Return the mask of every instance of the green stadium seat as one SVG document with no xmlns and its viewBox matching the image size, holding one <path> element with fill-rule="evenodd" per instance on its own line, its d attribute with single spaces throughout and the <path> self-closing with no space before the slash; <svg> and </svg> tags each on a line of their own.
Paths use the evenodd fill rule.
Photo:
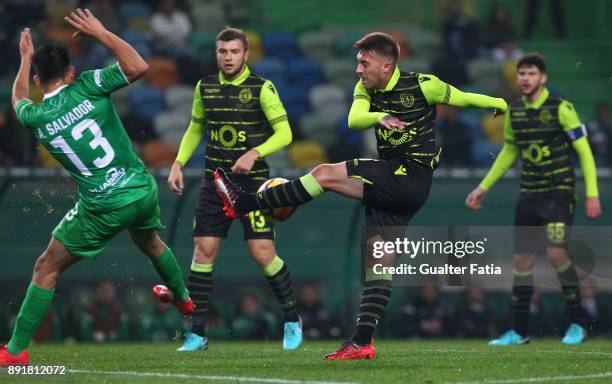
<svg viewBox="0 0 612 384">
<path fill-rule="evenodd" d="M 153 126 L 155 131 L 159 136 L 161 138 L 168 143 L 178 148 L 179 145 L 186 128 L 189 124 L 191 116 L 179 111 L 167 111 L 157 114 L 153 120 Z"/>
<path fill-rule="evenodd" d="M 315 141 L 327 148 L 334 144 L 338 139 L 338 134 L 336 128 L 335 129 L 336 120 L 332 119 L 327 115 L 322 113 L 312 113 L 303 116 L 300 120 L 300 124 L 301 130 L 305 138 L 311 140 Z"/>
<path fill-rule="evenodd" d="M 402 28 L 403 33 L 407 38 L 409 42 L 412 54 L 418 57 L 424 58 L 430 61 L 434 59 L 438 56 L 442 46 L 442 40 L 440 34 L 432 32 L 416 26 L 414 27 Z"/>
<path fill-rule="evenodd" d="M 191 33 L 190 40 L 190 44 L 198 53 L 200 57 L 208 57 L 213 54 L 215 49 L 216 33 L 211 31 L 203 30 L 197 30 Z"/>
<path fill-rule="evenodd" d="M 128 116 L 132 108 L 129 102 L 129 97 L 131 90 L 131 88 L 135 88 L 141 86 L 142 82 L 136 82 L 127 87 L 122 88 L 112 93 L 111 95 L 115 109 L 120 117 Z"/>
<path fill-rule="evenodd" d="M 348 90 L 354 88 L 358 80 L 356 73 L 355 75 L 356 63 L 355 59 L 332 58 L 327 60 L 323 64 L 323 69 L 325 76 L 330 83 L 336 84 Z"/>
<path fill-rule="evenodd" d="M 329 57 L 334 56 L 335 52 L 333 44 L 333 39 L 331 39 L 329 33 L 322 31 L 310 31 L 299 36 L 298 40 L 298 44 L 303 55 L 309 58 L 320 62 Z"/>
<path fill-rule="evenodd" d="M 10 101 L 10 97 L 12 93 L 12 85 L 11 85 L 7 83 L 3 82 L 1 83 L 0 84 L 0 109 L 4 109 L 9 105 Z"/>
<path fill-rule="evenodd" d="M 178 84 L 168 88 L 164 94 L 167 107 L 172 110 L 177 112 L 189 114 L 190 116 L 194 94 L 194 87 L 192 86 Z"/>
<path fill-rule="evenodd" d="M 431 70 L 431 63 L 426 58 L 418 57 L 411 57 L 411 58 L 400 60 L 398 64 L 400 70 L 408 72 L 429 73 Z"/>
<path fill-rule="evenodd" d="M 288 158 L 287 149 L 284 148 L 266 157 L 266 161 L 271 168 L 283 169 L 291 166 Z"/>
<path fill-rule="evenodd" d="M 501 72 L 501 65 L 494 60 L 487 58 L 478 58 L 468 62 L 467 67 L 468 77 L 474 82 L 484 78 L 500 78 Z"/>
<path fill-rule="evenodd" d="M 250 0 L 217 0 L 217 2 L 222 4 L 225 6 L 227 19 L 231 24 L 229 25 L 243 25 L 247 24 L 252 17 L 252 12 L 253 10 L 251 6 L 253 2 Z"/>
<path fill-rule="evenodd" d="M 359 39 L 364 36 L 362 32 L 352 30 L 350 31 L 346 31 L 339 33 L 335 40 L 335 49 L 337 54 L 342 57 L 349 57 L 354 59 L 356 53 L 353 48 L 353 44 Z"/>
<path fill-rule="evenodd" d="M 337 106 L 346 111 L 348 110 L 347 99 L 347 94 L 341 86 L 334 84 L 321 84 L 312 88 L 309 93 L 308 98 L 311 108 L 315 111 L 321 112 L 331 106 Z"/>
<path fill-rule="evenodd" d="M 206 30 L 214 32 L 217 32 L 222 29 L 227 25 L 227 19 L 222 5 L 217 3 L 212 3 L 196 2 L 191 9 L 191 15 L 195 23 L 195 27 L 200 30 Z"/>
</svg>

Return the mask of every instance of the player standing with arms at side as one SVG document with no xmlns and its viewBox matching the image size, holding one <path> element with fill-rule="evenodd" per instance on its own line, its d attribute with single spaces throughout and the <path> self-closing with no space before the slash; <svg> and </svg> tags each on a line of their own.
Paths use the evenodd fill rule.
<svg viewBox="0 0 612 384">
<path fill-rule="evenodd" d="M 349 115 L 349 127 L 356 130 L 375 129 L 379 159 L 355 159 L 340 163 L 319 165 L 308 174 L 284 184 L 253 194 L 240 191 L 220 170 L 215 174 L 217 190 L 223 195 L 227 215 L 237 216 L 258 209 L 301 205 L 319 196 L 325 191 L 333 191 L 348 197 L 361 200 L 365 207 L 365 219 L 367 227 L 405 226 L 427 200 L 438 155 L 435 148 L 435 121 L 437 104 L 447 104 L 459 107 L 493 108 L 505 112 L 507 105 L 503 99 L 463 92 L 431 75 L 402 72 L 397 66 L 399 47 L 397 41 L 387 34 L 377 32 L 366 35 L 353 45 L 358 50 L 356 72 L 360 79 L 355 88 L 354 99 Z M 366 280 L 359 309 L 355 334 L 336 352 L 326 356 L 326 360 L 341 360 L 374 358 L 372 336 L 388 304 L 391 293 L 391 276 L 366 274 Z"/>
<path fill-rule="evenodd" d="M 92 37 L 109 49 L 119 59 L 117 63 L 103 69 L 85 72 L 76 79 L 67 47 L 57 43 L 49 43 L 42 46 L 35 52 L 28 27 L 21 33 L 20 44 L 21 65 L 13 87 L 12 104 L 21 123 L 32 130 L 36 138 L 70 173 L 77 183 L 79 200 L 53 231 L 50 243 L 36 261 L 32 279 L 21 307 L 9 344 L 0 348 L 0 366 L 29 364 L 27 348 L 42 319 L 47 313 L 51 305 L 57 280 L 63 271 L 81 259 L 93 260 L 116 234 L 127 228 L 133 242 L 149 259 L 162 279 L 170 288 L 175 305 L 183 314 L 192 314 L 193 306 L 180 269 L 171 250 L 159 238 L 157 231 L 161 226 L 156 182 L 133 151 L 132 145 L 113 107 L 110 94 L 136 80 L 146 72 L 148 65 L 132 47 L 106 29 L 89 10 L 78 9 L 64 19 L 77 29 L 75 37 L 80 34 Z M 34 82 L 46 91 L 42 103 L 34 103 L 28 99 L 30 69 L 33 64 L 35 72 Z"/>
<path fill-rule="evenodd" d="M 522 96 L 511 104 L 504 121 L 505 143 L 490 170 L 478 187 L 467 196 L 466 203 L 469 208 L 480 209 L 488 191 L 495 183 L 513 164 L 516 158 L 520 156 L 522 165 L 520 193 L 515 215 L 515 244 L 512 297 L 513 329 L 488 344 L 499 346 L 526 344 L 531 340 L 527 335 L 530 303 L 534 288 L 533 281 L 533 270 L 536 252 L 540 249 L 540 240 L 544 234 L 534 230 L 534 226 L 546 227 L 547 238 L 546 252 L 552 264 L 556 269 L 571 317 L 571 324 L 561 342 L 571 345 L 582 343 L 586 336 L 583 320 L 579 279 L 567 249 L 567 232 L 572 223 L 575 203 L 575 179 L 570 147 L 576 151 L 584 175 L 586 187 L 586 215 L 591 220 L 601 215 L 595 163 L 586 135 L 586 131 L 571 103 L 551 94 L 545 86 L 547 79 L 545 59 L 540 55 L 534 52 L 524 56 L 517 64 L 517 79 Z"/>
<path fill-rule="evenodd" d="M 183 190 L 183 180 L 182 167 L 187 163 L 202 140 L 206 135 L 206 168 L 196 208 L 194 228 L 194 252 L 188 285 L 196 306 L 193 318 L 192 332 L 187 334 L 184 344 L 178 351 L 207 350 L 206 320 L 213 283 L 213 266 L 221 245 L 233 221 L 224 215 L 222 201 L 216 193 L 213 184 L 213 170 L 218 167 L 227 171 L 234 182 L 246 191 L 255 192 L 264 181 L 269 179 L 269 169 L 264 157 L 273 153 L 290 144 L 292 136 L 285 109 L 272 82 L 250 72 L 246 63 L 249 54 L 247 37 L 242 30 L 227 27 L 216 36 L 216 57 L 220 73 L 203 78 L 197 83 L 193 101 L 191 122 L 181 142 L 178 154 L 168 179 L 169 188 L 180 195 Z M 285 315 L 283 349 L 297 349 L 302 342 L 302 333 L 289 271 L 286 264 L 276 253 L 274 245 L 275 232 L 273 224 L 256 209 L 247 216 L 240 218 L 248 248 L 252 257 L 262 269 L 276 295 Z"/>
</svg>

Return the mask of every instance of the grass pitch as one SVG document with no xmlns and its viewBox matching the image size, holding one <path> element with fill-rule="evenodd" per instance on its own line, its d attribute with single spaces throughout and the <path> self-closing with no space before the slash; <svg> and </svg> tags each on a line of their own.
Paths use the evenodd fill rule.
<svg viewBox="0 0 612 384">
<path fill-rule="evenodd" d="M 488 347 L 484 341 L 383 341 L 376 344 L 377 358 L 372 361 L 356 361 L 328 362 L 321 359 L 323 355 L 333 351 L 339 346 L 339 342 L 306 342 L 300 350 L 289 352 L 282 351 L 280 341 L 266 342 L 217 342 L 213 340 L 208 351 L 177 353 L 178 343 L 158 344 L 58 344 L 36 345 L 30 348 L 31 365 L 67 365 L 70 373 L 63 376 L 8 375 L 6 368 L 0 371 L 0 383 L 182 383 L 199 382 L 222 383 L 326 384 L 349 383 L 416 383 L 491 384 L 538 383 L 612 383 L 612 341 L 590 341 L 578 347 L 562 346 L 559 340 L 536 340 L 527 346 L 504 348 Z"/>
</svg>

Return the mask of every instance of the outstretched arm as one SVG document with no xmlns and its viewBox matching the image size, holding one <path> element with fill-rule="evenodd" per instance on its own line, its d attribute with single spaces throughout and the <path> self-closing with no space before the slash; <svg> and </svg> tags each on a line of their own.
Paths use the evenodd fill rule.
<svg viewBox="0 0 612 384">
<path fill-rule="evenodd" d="M 474 93 L 469 93 L 463 92 L 452 86 L 450 86 L 450 97 L 448 103 L 450 105 L 463 108 L 492 108 L 496 110 L 496 112 L 505 113 L 508 107 L 506 102 L 501 98 L 496 98 L 485 95 Z"/>
<path fill-rule="evenodd" d="M 445 83 L 435 76 L 422 74 L 418 76 L 421 89 L 429 105 L 438 104 L 446 104 L 462 108 L 492 108 L 501 113 L 505 113 L 507 109 L 507 104 L 502 98 L 496 98 L 480 94 L 463 92 L 449 84 Z"/>
<path fill-rule="evenodd" d="M 29 28 L 24 28 L 20 36 L 19 48 L 20 52 L 21 62 L 19 70 L 14 82 L 12 94 L 12 105 L 14 109 L 18 102 L 28 97 L 29 93 L 29 77 L 31 68 L 32 58 L 34 51 L 33 45 Z"/>
<path fill-rule="evenodd" d="M 75 12 L 71 12 L 70 16 L 65 17 L 65 21 L 72 25 L 78 31 L 72 36 L 76 38 L 80 34 L 89 36 L 97 40 L 108 49 L 117 57 L 120 67 L 129 82 L 133 82 L 144 75 L 148 69 L 148 65 L 146 62 L 135 49 L 123 40 L 105 28 L 99 20 L 88 9 L 82 10 L 79 7 Z"/>
</svg>

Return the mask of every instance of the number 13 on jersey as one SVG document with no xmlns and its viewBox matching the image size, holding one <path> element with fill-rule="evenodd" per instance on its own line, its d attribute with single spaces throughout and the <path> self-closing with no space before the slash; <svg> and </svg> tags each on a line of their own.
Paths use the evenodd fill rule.
<svg viewBox="0 0 612 384">
<path fill-rule="evenodd" d="M 115 156 L 115 152 L 107 139 L 102 136 L 102 132 L 99 125 L 93 119 L 86 119 L 81 122 L 72 128 L 71 133 L 73 139 L 77 141 L 81 140 L 85 131 L 88 130 L 94 135 L 93 139 L 89 142 L 89 146 L 93 149 L 100 147 L 104 152 L 103 156 L 95 158 L 92 162 L 96 168 L 102 168 L 111 163 Z M 59 136 L 49 142 L 52 146 L 61 150 L 79 170 L 85 176 L 93 176 L 90 170 L 76 154 L 63 137 Z"/>
</svg>

